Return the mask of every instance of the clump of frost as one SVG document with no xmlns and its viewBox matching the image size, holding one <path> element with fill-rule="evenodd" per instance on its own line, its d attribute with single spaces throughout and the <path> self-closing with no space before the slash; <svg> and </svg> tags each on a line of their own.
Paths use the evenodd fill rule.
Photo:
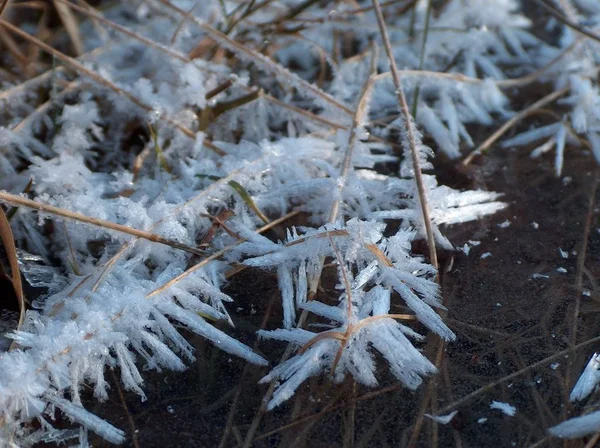
<svg viewBox="0 0 600 448">
<path fill-rule="evenodd" d="M 499 410 L 504 414 L 508 416 L 514 416 L 516 412 L 516 407 L 504 402 L 494 401 L 490 404 L 490 409 L 494 409 Z"/>
<path fill-rule="evenodd" d="M 281 328 L 259 332 L 259 336 L 294 344 L 296 355 L 271 370 L 261 381 L 280 381 L 268 408 L 286 401 L 307 378 L 327 372 L 337 382 L 348 376 L 367 386 L 377 385 L 376 364 L 381 356 L 401 383 L 413 390 L 437 370 L 417 347 L 424 337 L 410 327 L 415 321 L 449 341 L 456 337 L 435 310 L 443 309 L 435 268 L 411 252 L 414 239 L 424 237 L 423 220 L 403 122 L 374 128 L 380 113 L 396 110 L 394 93 L 385 74 L 379 75 L 363 121 L 351 131 L 353 107 L 371 68 L 374 16 L 349 14 L 362 57 L 325 58 L 334 79 L 320 86 L 290 70 L 293 62 L 310 70 L 309 58 L 331 51 L 332 35 L 347 27 L 333 18 L 301 31 L 304 43 L 283 33 L 279 38 L 279 63 L 260 52 L 265 38 L 250 21 L 240 21 L 230 36 L 216 30 L 228 22 L 218 1 L 195 8 L 188 20 L 162 2 L 149 1 L 138 7 L 123 4 L 106 11 L 106 16 L 160 45 L 148 46 L 138 39 L 113 32 L 109 41 L 88 22 L 82 24 L 86 48 L 100 47 L 80 60 L 105 81 L 104 85 L 71 75 L 68 89 L 52 93 L 50 102 L 26 117 L 32 108 L 29 98 L 19 98 L 9 127 L 0 127 L 0 171 L 13 177 L 23 159 L 28 165 L 17 175 L 34 179 L 31 197 L 40 202 L 144 231 L 220 256 L 200 261 L 180 250 L 126 234 L 19 208 L 14 218 L 16 240 L 46 263 L 46 295 L 35 301 L 22 328 L 9 334 L 19 347 L 0 356 L 0 438 L 26 446 L 41 442 L 78 440 L 85 446 L 89 429 L 114 444 L 125 441 L 124 432 L 84 409 L 81 388 L 89 385 L 98 401 L 109 398 L 105 370 L 119 368 L 122 386 L 145 400 L 143 370 L 182 370 L 194 357 L 193 346 L 180 334 L 179 327 L 193 332 L 225 352 L 264 367 L 268 361 L 212 322 L 232 323 L 226 307 L 233 300 L 222 292 L 232 265 L 276 271 L 284 310 Z M 472 144 L 466 123 L 492 124 L 494 114 L 506 114 L 507 102 L 495 81 L 505 77 L 501 65 L 526 61 L 525 49 L 536 45 L 513 1 L 497 0 L 484 3 L 470 2 L 470 10 L 451 0 L 433 23 L 436 30 L 424 62 L 425 70 L 450 72 L 450 78 L 416 74 L 405 76 L 408 98 L 420 87 L 417 119 L 408 123 L 417 137 L 421 168 L 430 170 L 433 151 L 421 143 L 419 125 L 449 157 L 458 157 L 461 143 Z M 433 175 L 424 175 L 436 240 L 442 248 L 453 248 L 439 227 L 477 219 L 505 207 L 495 192 L 453 190 L 439 184 Z M 410 13 L 394 19 L 393 49 L 406 69 L 418 68 L 418 39 L 406 46 Z M 307 298 L 326 258 L 338 260 L 338 294 L 328 303 Z M 274 242 L 257 231 L 269 221 L 292 211 L 307 213 L 310 226 L 287 228 L 285 240 Z M 223 57 L 185 59 L 207 34 L 245 66 Z M 276 0 L 256 11 L 255 23 L 269 23 L 290 5 Z M 390 137 L 395 127 L 402 130 L 405 155 L 399 158 L 387 142 L 370 136 Z M 57 410 L 83 429 L 58 431 L 51 423 Z M 314 333 L 298 326 L 300 314 L 308 314 L 329 330 Z M 377 168 L 384 163 L 400 164 L 400 176 L 382 174 Z M 254 101 L 242 107 L 226 108 L 252 91 L 258 93 Z M 343 171 L 351 132 L 357 133 L 347 171 Z M 384 236 L 387 218 L 400 221 L 397 232 Z M 405 306 L 411 314 L 393 314 L 393 300 Z M 341 204 L 336 222 L 327 223 L 334 203 Z M 443 27 L 465 28 L 449 40 Z M 382 57 L 372 59 L 375 69 L 388 70 Z M 325 9 L 317 2 L 305 12 L 319 15 Z M 417 34 L 423 29 L 422 1 L 417 16 Z M 19 193 L 15 183 L 4 180 L 2 187 Z M 228 88 L 207 100 L 208 93 L 230 83 Z M 230 216 L 223 225 L 214 226 L 221 213 Z M 225 1 L 225 10 L 232 14 L 236 6 Z M 110 81 L 121 93 L 106 87 Z"/>
</svg>

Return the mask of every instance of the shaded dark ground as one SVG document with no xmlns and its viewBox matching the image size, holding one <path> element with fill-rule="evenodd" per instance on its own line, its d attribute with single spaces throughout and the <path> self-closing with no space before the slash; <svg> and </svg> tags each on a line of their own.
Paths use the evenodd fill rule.
<svg viewBox="0 0 600 448">
<path fill-rule="evenodd" d="M 450 166 L 438 163 L 440 181 L 453 186 L 486 188 L 504 193 L 510 208 L 490 218 L 445 230 L 459 248 L 470 240 L 481 241 L 466 254 L 460 251 L 442 257 L 445 268 L 451 270 L 442 276 L 443 297 L 449 308 L 447 322 L 459 338 L 445 350 L 440 374 L 432 378 L 436 409 L 442 409 L 473 391 L 568 348 L 576 300 L 577 253 L 581 250 L 583 232 L 593 180 L 593 162 L 590 155 L 570 154 L 561 180 L 553 175 L 550 158 L 531 160 L 526 151 L 508 151 L 497 149 L 469 170 L 470 179 Z M 142 403 L 136 395 L 124 395 L 141 447 L 218 447 L 238 386 L 241 390 L 226 447 L 240 446 L 268 387 L 256 383 L 268 369 L 249 367 L 243 375 L 244 364 L 194 337 L 198 360 L 185 373 L 147 373 L 147 401 Z M 407 446 L 420 404 L 429 387 L 425 384 L 415 393 L 400 388 L 382 364 L 380 389 L 371 390 L 348 382 L 334 386 L 324 376 L 301 386 L 295 398 L 262 418 L 252 447 L 286 446 L 341 447 L 351 434 L 352 400 L 355 396 L 354 439 L 356 447 Z M 565 409 L 568 393 L 594 350 L 600 349 L 600 344 L 590 344 L 575 353 L 543 364 L 484 392 L 457 407 L 458 413 L 450 425 L 438 425 L 437 432 L 426 418 L 417 446 L 437 446 L 492 447 L 562 446 L 562 441 L 547 438 L 546 428 L 562 421 L 566 415 L 579 415 L 583 407 Z M 228 291 L 237 301 L 230 311 L 239 330 L 247 334 L 246 343 L 253 344 L 253 332 L 258 328 L 271 303 L 273 307 L 267 327 L 278 324 L 279 303 L 275 277 L 247 270 L 233 278 Z M 577 343 L 599 335 L 598 315 L 600 294 L 590 279 L 600 275 L 600 241 L 594 214 L 582 282 L 587 295 L 581 296 Z M 130 432 L 131 428 L 115 388 L 107 406 L 90 403 L 90 410 L 105 415 L 118 426 Z M 283 344 L 262 341 L 257 347 L 268 359 L 276 360 L 284 350 Z M 518 410 L 513 418 L 489 408 L 492 400 L 510 403 Z M 431 337 L 425 348 L 434 360 L 438 342 Z M 569 254 L 567 259 L 561 257 L 559 247 Z M 570 386 L 565 388 L 571 362 Z M 581 440 L 569 446 L 585 446 Z M 508 228 L 498 225 L 510 220 Z"/>
</svg>

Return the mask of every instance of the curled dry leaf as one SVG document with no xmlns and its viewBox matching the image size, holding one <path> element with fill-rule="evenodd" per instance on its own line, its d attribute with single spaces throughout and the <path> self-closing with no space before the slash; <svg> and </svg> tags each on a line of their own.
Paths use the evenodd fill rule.
<svg viewBox="0 0 600 448">
<path fill-rule="evenodd" d="M 13 234 L 9 222 L 3 209 L 0 207 L 0 236 L 8 258 L 11 270 L 13 287 L 18 301 L 19 309 L 19 317 L 17 329 L 21 327 L 23 323 L 25 314 L 25 301 L 18 262 L 15 244 Z M 13 342 L 10 347 L 10 349 L 14 349 L 15 343 Z"/>
</svg>

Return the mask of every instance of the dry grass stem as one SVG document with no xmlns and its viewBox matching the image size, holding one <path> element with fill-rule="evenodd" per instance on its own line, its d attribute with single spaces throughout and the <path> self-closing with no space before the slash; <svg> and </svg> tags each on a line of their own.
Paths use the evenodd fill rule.
<svg viewBox="0 0 600 448">
<path fill-rule="evenodd" d="M 406 130 L 408 142 L 410 146 L 414 172 L 415 181 L 417 185 L 429 250 L 430 262 L 435 269 L 438 270 L 438 262 L 429 209 L 429 205 L 420 167 L 416 138 L 414 134 L 414 126 L 402 87 L 400 76 L 397 69 L 381 8 L 378 0 L 372 0 L 385 50 L 388 58 L 397 96 Z"/>
<path fill-rule="evenodd" d="M 73 45 L 75 51 L 75 55 L 79 56 L 84 53 L 84 47 L 80 32 L 80 28 L 76 18 L 71 9 L 68 5 L 57 0 L 53 0 L 53 4 L 58 14 Z"/>
<path fill-rule="evenodd" d="M 554 91 L 530 105 L 528 107 L 512 117 L 506 122 L 463 160 L 461 164 L 465 167 L 469 165 L 475 157 L 483 154 L 489 150 L 492 145 L 506 133 L 509 129 L 518 124 L 529 115 L 544 107 L 569 92 L 570 88 L 567 87 L 562 89 Z"/>
<path fill-rule="evenodd" d="M 348 116 L 352 116 L 354 112 L 331 96 L 311 83 L 305 81 L 282 66 L 265 56 L 239 43 L 207 24 L 190 15 L 167 0 L 160 0 L 160 3 L 182 15 L 187 17 L 199 27 L 211 36 L 211 38 L 222 45 L 231 49 L 238 54 L 240 54 L 252 60 L 257 64 L 277 77 L 300 87 L 304 90 L 311 93 L 314 97 L 343 112 Z"/>
<path fill-rule="evenodd" d="M 199 255 L 204 254 L 204 251 L 163 237 L 146 231 L 135 229 L 131 227 L 95 218 L 82 214 L 35 201 L 5 192 L 0 191 L 0 200 L 14 205 L 21 206 L 50 214 L 64 218 L 123 233 L 157 243 L 165 245 L 188 252 Z"/>
<path fill-rule="evenodd" d="M 595 344 L 600 342 L 600 336 L 598 336 L 556 353 L 555 354 L 529 365 L 526 367 L 489 383 L 484 386 L 479 388 L 463 397 L 444 407 L 438 410 L 438 415 L 444 415 L 454 410 L 484 393 L 487 392 L 500 385 L 510 381 L 537 368 L 542 367 L 556 360 L 562 359 L 566 355 L 568 355 L 590 345 Z"/>
<path fill-rule="evenodd" d="M 2 207 L 0 207 L 0 240 L 1 240 L 8 259 L 11 271 L 12 283 L 18 301 L 19 311 L 19 317 L 17 327 L 19 330 L 23 324 L 25 315 L 26 308 L 20 269 L 13 235 L 10 224 Z M 11 350 L 16 348 L 16 342 L 13 340 L 10 346 Z"/>
</svg>

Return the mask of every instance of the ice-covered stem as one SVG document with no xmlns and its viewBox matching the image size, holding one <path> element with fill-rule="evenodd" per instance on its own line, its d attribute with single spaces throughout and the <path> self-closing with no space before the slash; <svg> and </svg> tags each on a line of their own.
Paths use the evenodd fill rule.
<svg viewBox="0 0 600 448">
<path fill-rule="evenodd" d="M 5 192 L 0 191 L 0 200 L 14 205 L 21 206 L 58 216 L 66 219 L 73 220 L 115 231 L 141 238 L 157 243 L 162 244 L 192 253 L 198 255 L 204 255 L 204 251 L 161 236 L 156 234 L 96 218 L 89 217 L 89 216 L 32 200 Z"/>
<path fill-rule="evenodd" d="M 429 33 L 430 22 L 432 9 L 432 0 L 428 0 L 423 34 L 419 58 L 419 65 L 418 67 L 419 71 L 423 70 L 424 65 L 426 48 L 427 40 Z M 412 115 L 416 117 L 418 108 L 418 101 L 420 93 L 420 85 L 418 84 L 415 89 L 413 98 L 412 111 Z M 414 10 L 416 13 L 416 5 Z"/>
<path fill-rule="evenodd" d="M 330 212 L 328 222 L 335 223 L 339 216 L 339 209 L 342 204 L 343 190 L 347 182 L 347 177 L 352 167 L 352 157 L 359 129 L 363 124 L 368 113 L 368 104 L 374 82 L 374 73 L 375 63 L 373 63 L 372 75 L 368 79 L 365 84 L 353 118 L 353 122 L 340 171 L 340 176 L 337 185 L 337 191 L 334 195 L 334 200 Z M 312 299 L 316 294 L 321 275 L 322 269 L 319 269 L 316 275 L 311 278 L 309 293 L 309 299 Z M 377 53 L 374 49 L 373 62 L 377 60 Z M 324 259 L 322 258 L 320 262 L 322 268 Z"/>
<path fill-rule="evenodd" d="M 422 211 L 430 257 L 430 261 L 433 267 L 438 270 L 438 263 L 434 237 L 432 228 L 428 202 L 419 161 L 417 144 L 415 134 L 414 123 L 412 119 L 395 62 L 386 26 L 383 17 L 380 5 L 378 0 L 372 0 L 378 23 L 384 47 L 389 61 L 391 73 L 396 90 L 397 98 L 400 106 L 402 117 L 404 121 L 413 164 L 414 176 L 417 185 Z"/>
<path fill-rule="evenodd" d="M 342 193 L 347 181 L 347 177 L 352 167 L 352 158 L 353 152 L 360 129 L 364 124 L 365 119 L 368 112 L 368 103 L 373 85 L 374 78 L 371 76 L 366 82 L 354 115 L 352 127 L 350 131 L 349 137 L 340 172 L 340 176 L 337 186 L 337 190 L 332 207 L 330 211 L 329 222 L 333 223 L 339 218 L 339 209 L 342 203 Z"/>
</svg>

